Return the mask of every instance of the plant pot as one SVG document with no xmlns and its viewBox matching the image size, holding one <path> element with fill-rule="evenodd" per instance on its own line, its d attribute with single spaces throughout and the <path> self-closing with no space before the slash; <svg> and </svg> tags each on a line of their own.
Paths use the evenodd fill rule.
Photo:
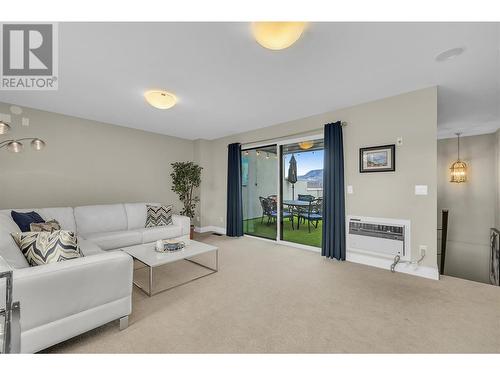
<svg viewBox="0 0 500 375">
<path fill-rule="evenodd" d="M 194 230 L 195 226 L 194 225 L 190 225 L 190 239 L 193 239 L 194 235 Z"/>
</svg>

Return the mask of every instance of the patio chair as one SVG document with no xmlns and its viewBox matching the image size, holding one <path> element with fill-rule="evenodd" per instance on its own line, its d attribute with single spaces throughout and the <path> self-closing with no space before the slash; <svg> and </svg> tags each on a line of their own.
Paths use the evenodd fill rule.
<svg viewBox="0 0 500 375">
<path fill-rule="evenodd" d="M 277 195 L 275 194 L 271 194 L 273 195 L 269 195 L 267 198 L 275 202 L 277 201 Z"/>
<path fill-rule="evenodd" d="M 272 220 L 276 218 L 276 211 L 273 211 L 273 209 L 272 204 L 270 199 L 263 197 L 259 197 L 260 205 L 261 203 L 262 213 L 261 222 L 262 224 L 266 215 L 268 219 L 267 224 L 269 224 Z"/>
<path fill-rule="evenodd" d="M 308 222 L 308 228 L 309 234 L 311 231 L 311 222 L 313 222 L 313 226 L 318 229 L 318 222 L 323 219 L 322 214 L 323 210 L 322 205 L 323 198 L 318 198 L 309 202 L 309 206 L 307 212 L 299 212 L 299 218 L 297 228 L 299 229 L 301 219 Z"/>
<path fill-rule="evenodd" d="M 296 212 L 298 220 L 298 221 L 302 220 L 305 221 L 301 214 L 304 214 L 308 212 L 308 208 L 306 207 L 296 207 Z M 299 201 L 312 202 L 315 198 L 313 195 L 307 194 L 298 194 L 298 199 Z"/>
<path fill-rule="evenodd" d="M 277 216 L 277 205 L 276 201 L 269 198 L 259 197 L 262 209 L 262 215 L 261 222 L 262 224 L 266 215 L 268 219 L 267 224 L 271 223 L 276 222 Z M 282 211 L 282 218 L 289 218 L 292 224 L 292 230 L 294 230 L 293 215 L 290 211 Z"/>
<path fill-rule="evenodd" d="M 312 195 L 308 194 L 298 194 L 298 200 L 301 201 L 306 201 L 310 202 L 314 200 L 316 198 Z"/>
</svg>

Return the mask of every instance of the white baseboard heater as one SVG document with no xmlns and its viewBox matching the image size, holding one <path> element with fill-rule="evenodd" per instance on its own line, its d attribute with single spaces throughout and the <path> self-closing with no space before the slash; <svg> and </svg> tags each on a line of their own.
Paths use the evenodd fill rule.
<svg viewBox="0 0 500 375">
<path fill-rule="evenodd" d="M 347 250 L 369 255 L 390 259 L 394 259 L 396 255 L 400 256 L 401 260 L 411 260 L 410 237 L 410 220 L 367 217 L 357 216 L 349 216 L 347 219 Z"/>
</svg>

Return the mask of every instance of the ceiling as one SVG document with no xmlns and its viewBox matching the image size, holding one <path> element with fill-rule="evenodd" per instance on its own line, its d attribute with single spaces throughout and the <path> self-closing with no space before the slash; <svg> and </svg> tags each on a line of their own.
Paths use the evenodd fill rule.
<svg viewBox="0 0 500 375">
<path fill-rule="evenodd" d="M 500 102 L 500 31 L 497 23 L 311 23 L 301 39 L 290 48 L 280 51 L 272 51 L 263 48 L 252 39 L 248 23 L 60 23 L 59 28 L 59 91 L 0 91 L 0 101 L 190 139 L 211 139 L 263 127 L 431 86 L 438 85 L 438 133 L 440 138 L 452 136 L 455 131 L 463 131 L 465 135 L 491 132 L 500 126 L 499 110 Z M 157 88 L 175 92 L 180 101 L 172 110 L 159 110 L 149 106 L 142 97 L 144 91 Z M 452 60 L 439 63 L 434 60 L 439 53 L 454 47 L 465 47 L 464 54 Z"/>
</svg>

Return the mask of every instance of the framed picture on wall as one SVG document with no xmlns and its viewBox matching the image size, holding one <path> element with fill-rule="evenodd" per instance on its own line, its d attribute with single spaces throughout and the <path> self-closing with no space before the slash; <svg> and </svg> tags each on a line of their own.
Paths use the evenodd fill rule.
<svg viewBox="0 0 500 375">
<path fill-rule="evenodd" d="M 395 171 L 395 145 L 394 144 L 390 145 L 377 146 L 373 147 L 360 148 L 359 163 L 360 173 L 381 172 L 390 172 Z"/>
</svg>

